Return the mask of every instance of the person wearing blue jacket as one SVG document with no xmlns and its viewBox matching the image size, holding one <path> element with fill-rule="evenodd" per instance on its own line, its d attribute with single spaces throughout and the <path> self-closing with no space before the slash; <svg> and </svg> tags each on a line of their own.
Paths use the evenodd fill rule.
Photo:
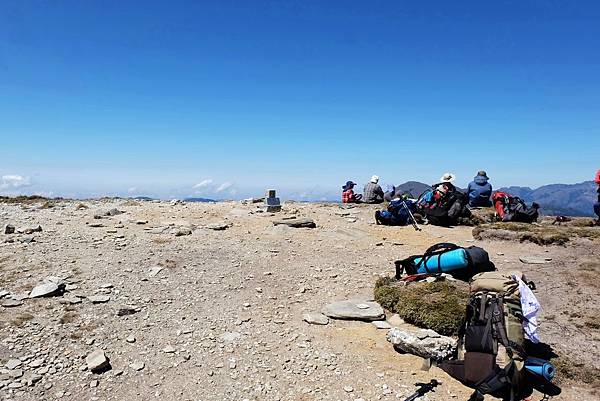
<svg viewBox="0 0 600 401">
<path fill-rule="evenodd" d="M 469 199 L 469 206 L 474 207 L 491 207 L 492 205 L 491 197 L 492 193 L 492 187 L 489 182 L 489 178 L 485 171 L 479 171 L 472 182 L 468 184 L 468 189 L 467 191 Z"/>
</svg>

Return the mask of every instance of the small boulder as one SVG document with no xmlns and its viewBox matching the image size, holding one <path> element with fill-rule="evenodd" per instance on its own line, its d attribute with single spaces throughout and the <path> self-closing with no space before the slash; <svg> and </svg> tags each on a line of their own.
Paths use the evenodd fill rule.
<svg viewBox="0 0 600 401">
<path fill-rule="evenodd" d="M 15 232 L 15 226 L 14 226 L 10 224 L 6 224 L 4 228 L 4 234 L 14 234 Z"/>
<path fill-rule="evenodd" d="M 90 301 L 95 304 L 101 303 L 105 303 L 109 301 L 110 300 L 110 296 L 106 295 L 93 295 L 87 297 L 89 301 Z"/>
<path fill-rule="evenodd" d="M 93 372 L 100 372 L 106 370 L 110 365 L 109 360 L 106 356 L 104 350 L 98 349 L 87 355 L 86 359 L 86 363 L 89 370 Z"/>
<path fill-rule="evenodd" d="M 145 367 L 145 363 L 140 361 L 135 361 L 129 365 L 130 367 L 131 368 L 136 371 L 140 371 L 144 369 Z"/>
<path fill-rule="evenodd" d="M 216 231 L 222 231 L 228 229 L 230 226 L 230 224 L 222 222 L 220 223 L 213 223 L 205 226 L 205 228 Z"/>
<path fill-rule="evenodd" d="M 12 370 L 18 368 L 22 364 L 21 360 L 14 358 L 13 359 L 9 359 L 5 365 L 6 368 L 10 370 Z"/>
<path fill-rule="evenodd" d="M 180 228 L 175 231 L 175 236 L 177 237 L 190 235 L 192 234 L 192 230 L 188 228 Z"/>
<path fill-rule="evenodd" d="M 452 338 L 441 335 L 432 330 L 426 329 L 421 329 L 413 331 L 407 331 L 396 328 L 391 328 L 387 334 L 387 339 L 397 350 L 419 356 L 426 359 L 438 360 L 447 359 L 452 356 L 456 347 L 456 341 Z"/>
<path fill-rule="evenodd" d="M 33 298 L 51 296 L 58 295 L 64 292 L 66 284 L 59 278 L 51 276 L 46 277 L 42 283 L 33 288 L 29 295 L 29 298 Z"/>
<path fill-rule="evenodd" d="M 307 313 L 303 315 L 303 320 L 308 323 L 310 324 L 319 325 L 327 325 L 329 322 L 329 318 L 323 314 L 319 313 Z"/>
</svg>

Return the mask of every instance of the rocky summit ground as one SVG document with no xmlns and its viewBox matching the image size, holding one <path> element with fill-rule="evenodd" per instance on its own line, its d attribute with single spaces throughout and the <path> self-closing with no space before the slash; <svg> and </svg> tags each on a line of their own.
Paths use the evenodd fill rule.
<svg viewBox="0 0 600 401">
<path fill-rule="evenodd" d="M 369 323 L 332 320 L 325 326 L 304 323 L 303 314 L 318 311 L 331 301 L 371 296 L 376 278 L 393 274 L 393 261 L 419 252 L 437 242 L 452 242 L 466 246 L 475 244 L 486 248 L 500 270 L 523 270 L 538 286 L 537 294 L 542 304 L 541 339 L 582 367 L 600 367 L 598 281 L 593 264 L 599 260 L 600 248 L 595 240 L 579 239 L 564 246 L 473 239 L 470 227 L 443 228 L 426 226 L 420 233 L 409 227 L 385 227 L 372 224 L 375 207 L 366 206 L 344 209 L 340 205 L 286 203 L 281 214 L 259 213 L 257 205 L 226 202 L 215 204 L 108 200 L 21 204 L 0 204 L 0 223 L 14 226 L 15 234 L 0 233 L 0 365 L 0 399 L 29 400 L 402 400 L 415 390 L 414 383 L 438 379 L 443 385 L 422 400 L 466 400 L 471 391 L 436 368 L 422 372 L 420 358 L 395 352 L 385 338 L 386 332 Z M 564 382 L 560 400 L 598 400 L 593 386 L 573 380 Z M 285 225 L 274 226 L 273 221 L 293 216 L 315 220 L 317 228 L 292 228 Z M 45 281 L 36 291 L 55 290 L 49 297 L 28 298 L 32 289 Z M 546 259 L 544 264 L 523 264 L 522 257 Z"/>
</svg>

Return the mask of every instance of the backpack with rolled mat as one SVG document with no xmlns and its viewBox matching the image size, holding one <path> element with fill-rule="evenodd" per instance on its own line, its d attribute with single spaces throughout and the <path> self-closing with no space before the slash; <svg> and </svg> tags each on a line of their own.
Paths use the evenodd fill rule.
<svg viewBox="0 0 600 401">
<path fill-rule="evenodd" d="M 452 243 L 440 243 L 430 247 L 421 255 L 414 255 L 402 260 L 395 261 L 396 271 L 396 278 L 401 278 L 403 274 L 413 275 L 416 274 L 435 274 L 446 273 L 451 275 L 455 278 L 463 281 L 467 281 L 476 274 L 482 272 L 495 270 L 494 264 L 490 261 L 488 253 L 484 249 L 474 246 L 464 248 Z"/>
<path fill-rule="evenodd" d="M 487 394 L 509 401 L 520 400 L 531 394 L 534 388 L 546 394 L 557 395 L 561 390 L 551 383 L 554 373 L 554 368 L 550 362 L 528 356 L 525 349 L 525 337 L 523 327 L 523 315 L 517 276 L 498 272 L 484 272 L 474 276 L 470 283 L 470 296 L 463 324 L 460 328 L 458 346 L 459 355 L 464 351 L 462 357 L 455 360 L 441 362 L 437 365 L 455 378 L 475 390 L 469 401 L 482 401 Z"/>
</svg>

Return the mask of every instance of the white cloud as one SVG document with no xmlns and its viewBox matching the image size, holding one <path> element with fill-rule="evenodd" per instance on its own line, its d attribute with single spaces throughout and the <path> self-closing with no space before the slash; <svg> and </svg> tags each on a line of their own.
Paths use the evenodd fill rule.
<svg viewBox="0 0 600 401">
<path fill-rule="evenodd" d="M 233 184 L 229 182 L 225 182 L 219 186 L 216 190 L 215 192 L 219 193 L 225 191 L 233 186 Z"/>
<path fill-rule="evenodd" d="M 206 188 L 212 185 L 213 184 L 213 180 L 211 179 L 206 179 L 193 186 L 194 189 Z"/>
<path fill-rule="evenodd" d="M 137 192 L 138 188 L 136 187 L 131 187 L 128 189 L 128 193 L 131 193 L 129 194 Z"/>
<path fill-rule="evenodd" d="M 30 178 L 25 176 L 17 175 L 3 175 L 0 180 L 0 189 L 4 190 L 7 189 L 16 189 L 26 187 L 31 185 Z"/>
</svg>

